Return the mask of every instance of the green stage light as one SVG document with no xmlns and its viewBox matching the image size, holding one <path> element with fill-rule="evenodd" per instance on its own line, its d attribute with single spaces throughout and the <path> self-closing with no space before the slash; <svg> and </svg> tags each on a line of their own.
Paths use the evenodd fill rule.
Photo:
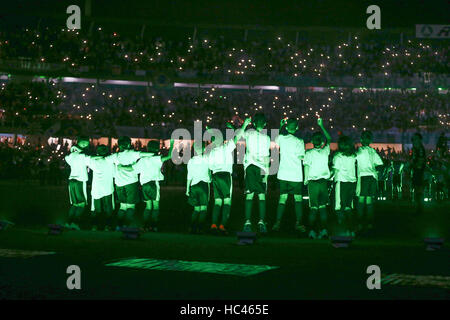
<svg viewBox="0 0 450 320">
<path fill-rule="evenodd" d="M 126 228 L 121 228 L 120 231 L 122 232 L 124 240 L 125 239 L 129 239 L 134 240 L 139 238 L 140 236 L 140 230 L 139 228 L 125 227 Z"/>
<path fill-rule="evenodd" d="M 353 241 L 353 237 L 349 236 L 332 236 L 330 237 L 332 245 L 332 246 L 336 248 L 345 248 L 349 247 L 350 243 Z"/>
<path fill-rule="evenodd" d="M 433 237 L 429 237 L 424 239 L 424 242 L 426 246 L 426 250 L 429 251 L 434 251 L 440 249 L 444 243 L 444 238 Z"/>
<path fill-rule="evenodd" d="M 14 223 L 6 220 L 2 220 L 1 222 L 0 220 L 0 231 L 5 230 L 9 227 L 13 225 L 14 225 Z"/>
<path fill-rule="evenodd" d="M 257 238 L 256 233 L 252 232 L 237 232 L 238 243 L 236 244 L 241 245 L 251 245 L 255 243 Z"/>
<path fill-rule="evenodd" d="M 48 231 L 48 235 L 59 235 L 63 232 L 64 228 L 64 226 L 57 224 L 49 224 L 48 226 L 49 230 Z"/>
</svg>

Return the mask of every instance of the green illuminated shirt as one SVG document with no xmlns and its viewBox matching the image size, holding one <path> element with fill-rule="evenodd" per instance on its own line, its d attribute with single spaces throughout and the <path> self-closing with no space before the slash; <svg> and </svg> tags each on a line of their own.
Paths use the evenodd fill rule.
<svg viewBox="0 0 450 320">
<path fill-rule="evenodd" d="M 276 138 L 275 142 L 280 148 L 280 162 L 278 171 L 277 176 L 278 179 L 286 181 L 299 182 L 303 181 L 302 160 L 305 155 L 305 147 L 303 139 L 298 138 L 291 134 L 286 135 L 281 135 Z"/>
</svg>

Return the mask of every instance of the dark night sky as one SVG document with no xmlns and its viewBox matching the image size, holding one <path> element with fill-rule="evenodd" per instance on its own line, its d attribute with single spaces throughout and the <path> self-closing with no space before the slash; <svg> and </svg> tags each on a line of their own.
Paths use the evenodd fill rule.
<svg viewBox="0 0 450 320">
<path fill-rule="evenodd" d="M 92 15 L 94 19 L 123 19 L 135 22 L 143 22 L 159 24 L 220 25 L 248 25 L 271 26 L 299 26 L 303 27 L 312 26 L 365 27 L 365 22 L 368 16 L 365 12 L 368 5 L 375 4 L 379 5 L 381 9 L 382 27 L 388 28 L 395 27 L 412 27 L 415 23 L 447 24 L 450 10 L 450 1 L 446 0 L 346 0 L 311 0 L 307 1 L 263 0 L 199 0 L 195 1 L 181 0 L 150 0 L 142 1 L 92 0 Z M 47 18 L 45 17 L 65 18 L 65 7 L 71 4 L 78 4 L 84 9 L 85 0 L 2 0 L 0 4 L 2 18 L 12 15 L 17 16 Z"/>
</svg>

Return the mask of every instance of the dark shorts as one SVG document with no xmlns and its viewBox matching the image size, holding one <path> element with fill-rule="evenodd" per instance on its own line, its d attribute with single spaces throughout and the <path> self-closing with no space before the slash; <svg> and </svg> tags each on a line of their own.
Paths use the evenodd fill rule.
<svg viewBox="0 0 450 320">
<path fill-rule="evenodd" d="M 214 194 L 214 198 L 217 199 L 222 199 L 231 198 L 232 188 L 232 181 L 231 174 L 228 172 L 219 172 L 212 174 L 212 181 Z"/>
<path fill-rule="evenodd" d="M 202 181 L 190 187 L 190 191 L 188 201 L 189 204 L 193 206 L 207 206 L 209 199 L 209 184 L 205 182 Z"/>
<path fill-rule="evenodd" d="M 159 201 L 160 197 L 160 192 L 159 181 L 150 181 L 142 185 L 142 190 L 144 201 L 148 201 L 150 200 L 155 201 Z"/>
<path fill-rule="evenodd" d="M 317 180 L 310 180 L 308 183 L 308 187 L 309 199 L 310 207 L 318 208 L 322 206 L 326 206 L 328 202 L 328 183 L 326 179 L 321 179 Z"/>
<path fill-rule="evenodd" d="M 106 196 L 99 199 L 95 199 L 93 200 L 94 204 L 94 209 L 96 213 L 100 213 L 103 212 L 108 213 L 112 213 L 113 211 L 113 194 Z"/>
<path fill-rule="evenodd" d="M 294 182 L 282 180 L 279 180 L 280 194 L 285 194 L 302 195 L 303 182 Z"/>
<path fill-rule="evenodd" d="M 360 178 L 360 191 L 358 196 L 367 197 L 375 197 L 377 192 L 377 180 L 372 176 L 363 176 L 361 177 Z"/>
<path fill-rule="evenodd" d="M 73 179 L 69 179 L 69 193 L 70 199 L 72 204 L 76 204 L 87 203 L 87 201 L 84 190 L 85 186 L 84 182 Z"/>
<path fill-rule="evenodd" d="M 262 173 L 262 169 L 254 165 L 250 165 L 246 168 L 245 173 L 245 193 L 249 194 L 250 193 L 255 193 L 257 194 L 266 193 L 266 183 L 263 182 L 263 178 L 264 176 Z"/>
<path fill-rule="evenodd" d="M 116 186 L 116 188 L 118 199 L 120 203 L 132 204 L 136 204 L 140 202 L 139 187 L 139 186 L 138 182 L 134 183 L 119 187 L 120 186 Z"/>
<path fill-rule="evenodd" d="M 335 207 L 336 210 L 347 208 L 352 208 L 353 200 L 355 196 L 356 187 L 356 183 L 350 182 L 342 182 L 338 181 L 335 185 L 336 206 Z"/>
</svg>

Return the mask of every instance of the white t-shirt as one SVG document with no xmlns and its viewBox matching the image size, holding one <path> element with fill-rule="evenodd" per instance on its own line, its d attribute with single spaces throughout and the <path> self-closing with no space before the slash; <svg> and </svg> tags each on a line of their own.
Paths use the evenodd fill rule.
<svg viewBox="0 0 450 320">
<path fill-rule="evenodd" d="M 357 165 L 358 177 L 367 176 L 372 176 L 376 179 L 378 179 L 378 174 L 375 166 L 383 165 L 383 161 L 377 153 L 375 149 L 374 149 L 369 146 L 361 146 L 357 151 Z"/>
<path fill-rule="evenodd" d="M 68 180 L 73 179 L 84 182 L 88 181 L 88 177 L 86 161 L 87 156 L 85 154 L 78 152 L 73 152 L 71 153 L 65 157 L 65 161 L 69 164 L 71 170 L 70 171 L 70 175 Z"/>
<path fill-rule="evenodd" d="M 270 144 L 271 142 L 269 136 L 263 133 L 257 131 L 253 129 L 251 129 L 244 132 L 243 137 L 246 142 L 246 153 L 244 159 L 244 170 L 250 165 L 252 164 L 268 172 L 269 165 L 270 149 Z M 267 159 L 267 161 L 264 160 Z"/>
<path fill-rule="evenodd" d="M 141 153 L 137 151 L 133 150 L 125 150 L 120 152 L 112 154 L 107 158 L 111 158 L 116 166 L 115 177 L 115 184 L 118 186 L 123 186 L 134 183 L 138 181 L 138 174 L 131 167 L 127 168 L 121 168 L 117 166 L 119 165 L 126 166 L 134 164 L 141 157 Z"/>
<path fill-rule="evenodd" d="M 193 156 L 189 161 L 187 165 L 187 179 L 191 180 L 191 186 L 196 184 L 202 181 L 209 183 L 211 181 L 208 163 L 208 156 Z"/>
<path fill-rule="evenodd" d="M 161 170 L 163 163 L 161 159 L 161 155 L 156 155 L 158 156 L 146 157 L 142 158 L 132 166 L 136 173 L 140 174 L 140 181 L 141 185 L 151 181 L 160 181 L 165 180 Z"/>
<path fill-rule="evenodd" d="M 344 182 L 356 182 L 356 171 L 355 167 L 356 163 L 356 155 L 346 156 L 341 152 L 337 152 L 333 158 L 333 168 L 335 172 L 334 180 Z"/>
<path fill-rule="evenodd" d="M 304 165 L 309 167 L 309 171 L 307 179 L 310 180 L 329 179 L 330 175 L 330 172 L 328 164 L 328 159 L 330 152 L 329 143 L 322 148 L 314 148 L 306 151 L 304 162 Z"/>
<path fill-rule="evenodd" d="M 111 158 L 98 156 L 93 157 L 87 157 L 86 163 L 90 169 L 91 168 L 93 172 L 93 176 L 91 194 L 93 199 L 99 199 L 103 197 L 111 195 L 114 191 L 114 186 L 113 177 L 114 179 L 115 166 Z"/>
<path fill-rule="evenodd" d="M 219 172 L 227 172 L 232 173 L 234 161 L 233 151 L 236 147 L 236 145 L 232 139 L 226 143 L 211 149 L 208 155 L 209 166 L 210 170 L 214 173 Z"/>
<path fill-rule="evenodd" d="M 287 135 L 281 135 L 276 138 L 275 142 L 280 148 L 280 162 L 278 171 L 277 176 L 278 179 L 282 180 L 295 182 L 299 182 L 303 181 L 302 164 L 302 160 L 305 155 L 305 148 L 303 139 L 298 138 L 291 134 Z"/>
</svg>

